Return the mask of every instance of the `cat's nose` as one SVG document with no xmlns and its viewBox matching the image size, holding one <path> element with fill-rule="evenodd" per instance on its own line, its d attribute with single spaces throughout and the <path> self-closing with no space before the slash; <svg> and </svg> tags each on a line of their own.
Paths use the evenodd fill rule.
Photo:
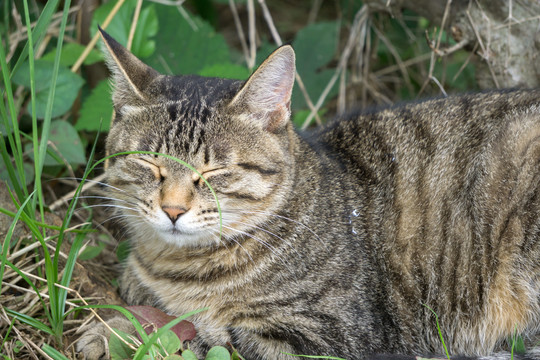
<svg viewBox="0 0 540 360">
<path fill-rule="evenodd" d="M 180 216 L 184 214 L 187 210 L 181 207 L 177 206 L 162 206 L 162 209 L 167 215 L 172 222 L 173 224 L 177 221 Z"/>
</svg>

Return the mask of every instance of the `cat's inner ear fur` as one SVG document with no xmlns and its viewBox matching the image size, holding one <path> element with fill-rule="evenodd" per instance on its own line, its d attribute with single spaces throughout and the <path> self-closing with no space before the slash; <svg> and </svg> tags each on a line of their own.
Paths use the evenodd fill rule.
<svg viewBox="0 0 540 360">
<path fill-rule="evenodd" d="M 291 46 L 285 45 L 274 51 L 260 66 L 250 77 L 231 102 L 230 105 L 239 109 L 242 114 L 261 122 L 265 129 L 272 131 L 282 128 L 288 121 L 290 117 L 290 105 L 295 76 L 295 55 Z"/>
<path fill-rule="evenodd" d="M 107 64 L 112 73 L 114 85 L 113 98 L 113 102 L 117 110 L 121 110 L 125 106 L 135 106 L 150 102 L 149 95 L 145 91 L 151 82 L 160 75 L 157 71 L 145 64 L 103 30 L 99 27 L 104 46 Z"/>
</svg>

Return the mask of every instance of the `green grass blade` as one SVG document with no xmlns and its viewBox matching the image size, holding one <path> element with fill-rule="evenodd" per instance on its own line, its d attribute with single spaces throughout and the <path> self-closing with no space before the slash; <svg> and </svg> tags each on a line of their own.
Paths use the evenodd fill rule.
<svg viewBox="0 0 540 360">
<path fill-rule="evenodd" d="M 440 328 L 438 316 L 435 311 L 428 306 L 429 305 L 424 304 L 424 306 L 432 312 L 435 316 L 436 320 L 436 324 L 439 336 L 445 351 L 445 353 L 448 359 L 451 360 L 450 356 L 445 343 L 444 339 L 442 335 L 442 332 Z"/>
<path fill-rule="evenodd" d="M 20 201 L 22 201 L 29 195 L 25 185 L 22 186 L 18 183 L 25 184 L 25 177 L 23 163 L 23 151 L 19 131 L 17 117 L 17 111 L 15 105 L 11 84 L 9 68 L 6 62 L 5 51 L 1 41 L 0 43 L 0 66 L 4 83 L 4 87 L 5 91 L 2 95 L 1 108 L 2 106 L 1 112 L 4 119 L 4 126 L 6 130 L 9 144 L 14 155 L 15 164 L 16 164 L 14 169 L 18 172 L 19 179 L 13 175 L 14 171 L 10 175 L 14 189 Z M 3 103 L 3 96 L 5 95 L 7 99 L 9 117 Z M 7 161 L 4 155 L 3 156 L 4 161 L 7 168 L 13 168 L 11 161 Z M 3 151 L 6 147 L 4 143 L 1 150 Z"/>
<path fill-rule="evenodd" d="M 65 287 L 69 287 L 78 254 L 83 244 L 83 240 L 85 239 L 86 235 L 85 233 L 81 233 L 76 236 L 74 241 L 71 246 L 67 261 L 63 271 L 63 275 L 60 284 Z M 65 310 L 65 306 L 67 297 L 67 289 L 59 288 L 57 293 L 58 299 L 58 313 L 64 314 Z M 89 225 L 84 226 L 89 228 Z"/>
<path fill-rule="evenodd" d="M 67 226 L 71 221 L 80 194 L 83 186 L 87 178 L 95 167 L 90 165 L 94 161 L 95 150 L 97 146 L 99 134 L 95 139 L 89 155 L 86 167 L 82 179 L 73 196 L 68 207 L 68 209 L 61 226 L 59 230 L 58 245 L 55 252 L 54 261 L 55 266 L 57 266 L 59 257 L 59 253 L 60 249 L 62 243 L 65 230 Z"/>
<path fill-rule="evenodd" d="M 85 305 L 72 309 L 65 313 L 64 317 L 68 316 L 71 312 L 83 309 L 113 309 L 118 311 L 124 315 L 134 326 L 137 332 L 140 336 L 143 342 L 148 342 L 149 338 L 146 332 L 140 323 L 131 312 L 124 308 L 120 306 L 116 305 Z"/>
<path fill-rule="evenodd" d="M 18 221 L 22 214 L 26 204 L 32 199 L 33 192 L 25 201 L 19 209 L 15 215 L 13 220 L 9 228 L 3 243 L 2 248 L 0 268 L 0 284 L 2 284 L 5 267 L 7 260 L 7 255 L 15 227 Z"/>
<path fill-rule="evenodd" d="M 27 29 L 27 37 L 30 79 L 30 99 L 32 123 L 34 150 L 34 159 L 37 159 L 36 155 L 37 151 L 38 138 L 37 133 L 38 126 L 37 122 L 36 107 L 35 75 L 33 41 L 30 17 L 28 5 L 28 0 L 24 0 L 24 13 Z M 36 188 L 37 192 L 37 196 L 32 203 L 32 209 L 35 209 L 36 201 L 39 200 L 42 217 L 41 217 L 43 221 L 43 202 L 40 185 Z M 36 169 L 38 166 L 38 161 L 34 162 Z M 36 180 L 40 175 L 36 171 Z M 21 180 L 23 184 L 25 184 L 25 180 L 23 177 Z"/>
<path fill-rule="evenodd" d="M 6 260 L 6 265 L 7 265 L 20 276 L 24 280 L 30 285 L 37 295 L 46 313 L 46 315 L 50 322 L 50 312 L 47 307 L 39 290 L 27 276 L 18 268 L 12 263 L 8 260 Z"/>
<path fill-rule="evenodd" d="M 36 48 L 40 45 L 41 41 L 46 33 L 46 31 L 55 12 L 58 6 L 60 0 L 48 0 L 45 5 L 37 21 L 32 34 L 33 38 L 37 40 L 35 44 Z M 28 56 L 29 52 L 29 45 L 30 44 L 26 43 L 15 65 L 12 70 L 10 77 L 17 72 L 19 68 Z"/>
<path fill-rule="evenodd" d="M 60 64 L 60 58 L 69 11 L 71 0 L 64 1 L 64 8 L 57 41 L 55 60 L 53 64 L 53 71 L 51 80 L 51 84 L 48 96 L 45 115 L 42 126 L 41 139 L 38 139 L 37 126 L 37 120 L 35 112 L 35 103 L 34 99 L 35 93 L 32 93 L 32 107 L 33 139 L 34 150 L 35 178 L 34 186 L 37 192 L 37 199 L 39 206 L 42 222 L 44 218 L 44 204 L 41 181 L 41 176 L 47 150 L 52 114 L 52 109 L 54 101 L 59 68 Z M 32 69 L 33 63 L 33 49 L 30 29 L 28 35 L 29 49 L 29 56 L 31 68 L 31 89 L 32 91 L 33 73 Z M 26 25 L 30 28 L 29 15 L 27 12 L 27 0 L 25 0 L 25 14 L 28 24 Z M 36 204 L 34 201 L 34 208 Z"/>
<path fill-rule="evenodd" d="M 5 308 L 5 311 L 10 315 L 16 318 L 20 321 L 29 325 L 45 333 L 52 335 L 54 335 L 52 329 L 45 325 L 41 322 L 29 316 L 15 311 L 7 308 Z"/>
<path fill-rule="evenodd" d="M 42 345 L 42 349 L 45 353 L 51 357 L 56 360 L 69 360 L 68 358 L 58 351 L 46 343 Z"/>
</svg>

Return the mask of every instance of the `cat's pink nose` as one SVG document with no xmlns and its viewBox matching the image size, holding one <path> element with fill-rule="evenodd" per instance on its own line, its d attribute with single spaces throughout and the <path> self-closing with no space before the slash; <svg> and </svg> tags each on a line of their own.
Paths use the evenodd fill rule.
<svg viewBox="0 0 540 360">
<path fill-rule="evenodd" d="M 181 207 L 177 206 L 162 206 L 162 210 L 165 212 L 172 222 L 173 224 L 177 221 L 180 216 L 184 214 L 187 210 Z"/>
</svg>

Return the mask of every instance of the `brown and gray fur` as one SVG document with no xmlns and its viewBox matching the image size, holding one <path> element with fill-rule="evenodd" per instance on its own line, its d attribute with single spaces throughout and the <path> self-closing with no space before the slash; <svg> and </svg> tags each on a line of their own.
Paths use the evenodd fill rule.
<svg viewBox="0 0 540 360">
<path fill-rule="evenodd" d="M 540 318 L 540 90 L 497 91 L 437 99 L 391 107 L 374 112 L 348 114 L 314 133 L 298 134 L 289 120 L 290 97 L 294 78 L 294 52 L 288 45 L 277 49 L 246 82 L 193 76 L 164 76 L 150 69 L 103 32 L 115 84 L 114 99 L 116 118 L 106 143 L 109 153 L 140 150 L 164 153 L 187 162 L 201 173 L 217 193 L 224 223 L 221 236 L 216 201 L 205 183 L 189 169 L 171 159 L 152 155 L 131 155 L 114 157 L 106 173 L 111 194 L 129 232 L 132 248 L 121 282 L 121 294 L 129 304 L 153 304 L 176 316 L 205 307 L 210 309 L 191 318 L 199 333 L 190 346 L 202 355 L 210 346 L 231 344 L 247 359 L 285 359 L 283 352 L 360 359 L 383 354 L 443 354 L 443 347 L 438 335 L 435 317 L 428 306 L 438 314 L 443 337 L 451 355 L 489 356 L 515 331 L 527 335 L 538 334 Z M 78 345 L 91 359 L 104 352 L 89 332 Z M 528 358 L 540 358 L 539 349 L 529 349 Z"/>
</svg>

